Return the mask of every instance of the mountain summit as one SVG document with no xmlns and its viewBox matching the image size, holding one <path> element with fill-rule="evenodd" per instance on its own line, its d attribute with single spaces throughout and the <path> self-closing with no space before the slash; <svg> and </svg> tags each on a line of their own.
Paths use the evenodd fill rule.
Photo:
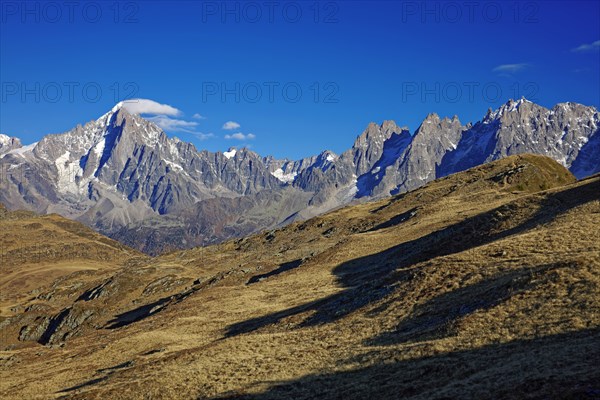
<svg viewBox="0 0 600 400">
<path fill-rule="evenodd" d="M 99 118 L 61 134 L 46 135 L 40 142 L 24 147 L 17 138 L 0 135 L 0 167 L 4 174 L 0 199 L 10 209 L 27 209 L 41 213 L 55 212 L 80 221 L 109 236 L 152 254 L 162 251 L 216 242 L 313 216 L 352 202 L 384 197 L 414 189 L 438 178 L 514 154 L 531 153 L 546 155 L 556 160 L 580 178 L 600 171 L 600 117 L 596 108 L 574 103 L 560 103 L 549 110 L 524 99 L 510 100 L 475 124 L 463 125 L 456 116 L 443 118 L 430 113 L 413 134 L 389 120 L 380 125 L 372 123 L 357 137 L 352 147 L 338 156 L 327 150 L 318 155 L 295 161 L 262 157 L 248 149 L 230 149 L 224 153 L 199 150 L 192 144 L 168 136 L 155 124 L 119 103 Z"/>
</svg>

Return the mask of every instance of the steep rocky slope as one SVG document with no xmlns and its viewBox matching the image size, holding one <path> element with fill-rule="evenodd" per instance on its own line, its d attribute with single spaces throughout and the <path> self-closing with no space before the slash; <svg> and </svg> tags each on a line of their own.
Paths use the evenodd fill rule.
<svg viewBox="0 0 600 400">
<path fill-rule="evenodd" d="M 577 181 L 564 167 L 546 157 L 526 155 L 510 157 L 431 182 L 416 190 L 378 201 L 352 206 L 278 229 L 204 248 L 176 252 L 152 259 L 137 259 L 105 276 L 74 275 L 62 280 L 60 292 L 51 283 L 35 300 L 27 299 L 20 305 L 26 310 L 1 322 L 0 395 L 6 398 L 41 397 L 88 398 L 366 398 L 594 398 L 600 388 L 597 368 L 600 333 L 598 289 L 600 282 L 600 175 Z"/>
</svg>

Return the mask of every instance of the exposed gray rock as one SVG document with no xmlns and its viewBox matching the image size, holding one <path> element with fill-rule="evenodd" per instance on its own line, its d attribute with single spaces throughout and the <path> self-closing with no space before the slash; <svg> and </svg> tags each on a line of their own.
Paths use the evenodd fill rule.
<svg viewBox="0 0 600 400">
<path fill-rule="evenodd" d="M 523 99 L 516 101 L 511 100 L 494 112 L 490 110 L 483 120 L 472 127 L 464 131 L 456 148 L 445 155 L 438 175 L 443 176 L 464 170 L 477 165 L 515 154 L 530 153 L 546 155 L 558 161 L 573 172 L 580 178 L 588 171 L 592 173 L 598 172 L 598 162 L 595 167 L 584 160 L 589 159 L 594 147 L 593 143 L 580 154 L 582 149 L 598 131 L 600 126 L 600 116 L 595 108 L 573 103 L 559 103 L 550 110 Z M 571 168 L 579 157 L 582 158 L 577 162 L 578 168 Z"/>
<path fill-rule="evenodd" d="M 50 318 L 41 316 L 37 318 L 32 322 L 28 325 L 22 327 L 19 333 L 18 339 L 21 341 L 38 341 L 47 330 L 50 322 Z"/>
</svg>

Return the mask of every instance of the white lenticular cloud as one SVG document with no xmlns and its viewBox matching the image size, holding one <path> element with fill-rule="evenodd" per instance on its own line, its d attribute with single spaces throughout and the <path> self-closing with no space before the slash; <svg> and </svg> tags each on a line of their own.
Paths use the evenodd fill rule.
<svg viewBox="0 0 600 400">
<path fill-rule="evenodd" d="M 164 115 L 157 115 L 157 116 L 146 118 L 148 120 L 154 123 L 162 129 L 166 131 L 177 132 L 182 132 L 195 133 L 193 129 L 199 124 L 196 122 L 170 118 Z"/>
<path fill-rule="evenodd" d="M 227 130 L 233 130 L 238 129 L 242 126 L 238 123 L 233 121 L 228 121 L 223 125 L 222 129 Z"/>
<path fill-rule="evenodd" d="M 177 116 L 181 114 L 181 111 L 176 108 L 166 104 L 162 104 L 148 99 L 134 99 L 130 100 L 122 101 L 121 106 L 124 108 L 130 113 L 135 114 L 145 114 L 162 115 Z"/>
</svg>

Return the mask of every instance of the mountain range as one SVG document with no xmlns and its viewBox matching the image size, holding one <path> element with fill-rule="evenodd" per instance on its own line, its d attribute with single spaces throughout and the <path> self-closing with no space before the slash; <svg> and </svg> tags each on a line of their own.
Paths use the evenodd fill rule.
<svg viewBox="0 0 600 400">
<path fill-rule="evenodd" d="M 166 135 L 157 125 L 139 115 L 130 113 L 121 102 L 101 117 L 64 133 L 48 135 L 38 142 L 24 146 L 18 138 L 0 135 L 0 200 L 9 210 L 22 209 L 44 214 L 55 213 L 79 221 L 108 236 L 136 249 L 152 255 L 168 251 L 215 243 L 312 217 L 347 204 L 382 198 L 412 190 L 436 179 L 511 155 L 533 153 L 550 157 L 569 169 L 578 179 L 600 172 L 600 115 L 594 107 L 569 102 L 558 104 L 548 109 L 524 99 L 510 100 L 497 109 L 488 111 L 481 121 L 463 125 L 456 116 L 448 119 L 430 113 L 414 133 L 390 120 L 381 124 L 371 123 L 356 139 L 352 147 L 341 154 L 325 151 L 318 155 L 294 161 L 261 156 L 246 148 L 217 152 L 198 150 L 194 145 Z"/>
</svg>

